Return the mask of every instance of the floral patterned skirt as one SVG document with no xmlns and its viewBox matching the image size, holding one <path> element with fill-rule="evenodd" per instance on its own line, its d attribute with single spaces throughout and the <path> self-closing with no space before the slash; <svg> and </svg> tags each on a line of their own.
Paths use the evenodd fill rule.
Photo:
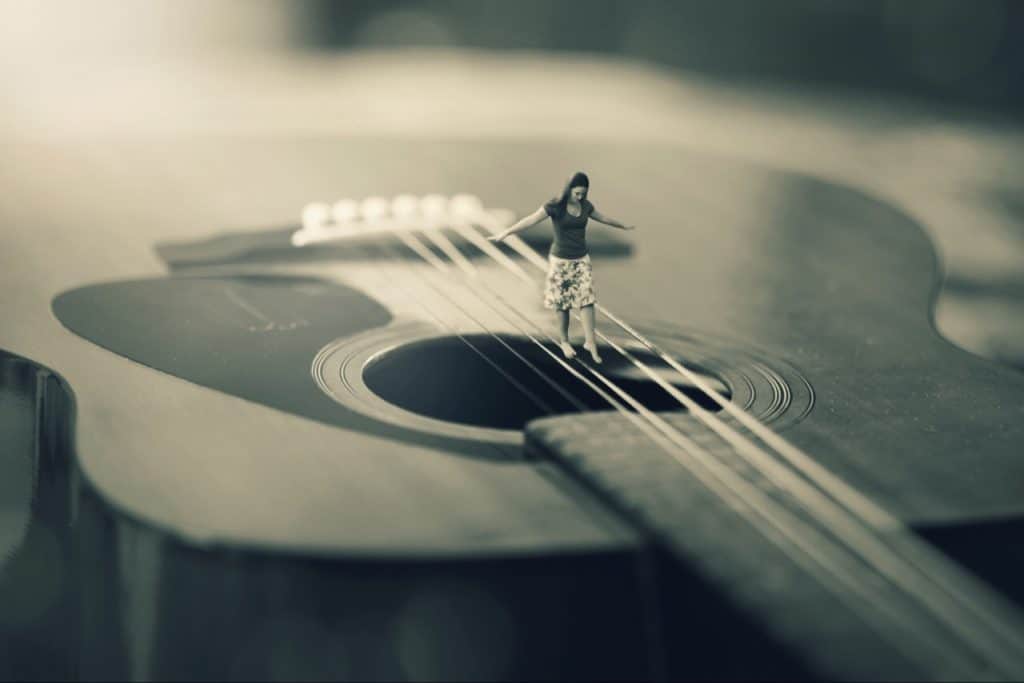
<svg viewBox="0 0 1024 683">
<path fill-rule="evenodd" d="M 596 304 L 596 297 L 593 289 L 591 260 L 589 254 L 577 259 L 564 259 L 549 254 L 549 267 L 544 290 L 544 308 L 556 310 L 566 310 Z"/>
</svg>

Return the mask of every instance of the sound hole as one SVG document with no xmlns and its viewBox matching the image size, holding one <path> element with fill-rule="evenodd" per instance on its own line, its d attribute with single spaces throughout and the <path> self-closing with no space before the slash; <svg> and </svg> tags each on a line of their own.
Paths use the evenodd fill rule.
<svg viewBox="0 0 1024 683">
<path fill-rule="evenodd" d="M 505 336 L 499 341 L 488 335 L 467 335 L 464 340 L 457 337 L 443 337 L 409 343 L 375 357 L 363 370 L 363 380 L 369 389 L 385 400 L 405 410 L 436 419 L 480 427 L 517 430 L 533 419 L 554 414 L 613 409 L 605 399 L 529 339 Z M 610 348 L 600 348 L 604 361 L 598 371 L 651 411 L 684 411 L 681 404 L 640 369 Z M 630 349 L 631 353 L 659 376 L 708 410 L 719 410 L 718 404 L 657 357 L 645 351 Z M 727 396 L 731 396 L 726 384 L 705 369 L 686 363 L 685 367 L 701 375 L 716 390 Z M 571 365 L 582 375 L 610 394 L 615 394 L 574 361 Z M 562 353 L 552 344 L 547 349 L 560 358 Z M 577 348 L 582 358 L 587 353 Z"/>
</svg>

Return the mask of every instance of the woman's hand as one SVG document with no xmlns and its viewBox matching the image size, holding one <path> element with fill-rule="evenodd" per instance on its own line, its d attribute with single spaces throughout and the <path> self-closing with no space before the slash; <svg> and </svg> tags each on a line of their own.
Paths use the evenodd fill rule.
<svg viewBox="0 0 1024 683">
<path fill-rule="evenodd" d="M 531 214 L 521 219 L 504 230 L 503 232 L 487 237 L 488 240 L 495 243 L 501 242 L 510 236 L 520 231 L 535 225 L 548 217 L 546 211 L 542 206 Z"/>
<path fill-rule="evenodd" d="M 637 227 L 633 225 L 627 225 L 613 218 L 605 216 L 595 209 L 591 213 L 591 218 L 614 228 L 624 230 L 633 230 Z"/>
</svg>

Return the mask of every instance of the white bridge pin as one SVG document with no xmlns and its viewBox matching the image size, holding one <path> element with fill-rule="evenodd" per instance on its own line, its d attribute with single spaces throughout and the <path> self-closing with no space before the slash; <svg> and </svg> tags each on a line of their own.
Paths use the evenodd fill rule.
<svg viewBox="0 0 1024 683">
<path fill-rule="evenodd" d="M 311 235 L 315 235 L 322 232 L 330 214 L 330 209 L 326 203 L 318 202 L 313 202 L 304 207 L 301 214 L 301 221 L 302 225 L 300 229 L 292 234 L 291 241 L 294 246 L 303 246 L 309 242 Z"/>
<path fill-rule="evenodd" d="M 382 219 L 390 214 L 390 203 L 386 198 L 377 196 L 366 197 L 360 204 L 359 211 L 363 218 L 367 221 L 373 221 Z"/>
<path fill-rule="evenodd" d="M 483 212 L 484 208 L 482 203 L 478 196 L 470 194 L 458 194 L 453 196 L 450 202 L 450 210 L 453 215 L 460 218 L 471 220 L 477 217 Z"/>
<path fill-rule="evenodd" d="M 416 196 L 408 194 L 402 194 L 394 197 L 391 202 L 391 212 L 396 218 L 403 219 L 409 219 L 418 215 L 420 211 L 420 204 L 419 200 Z"/>
<path fill-rule="evenodd" d="M 359 217 L 359 204 L 356 200 L 346 198 L 336 201 L 333 205 L 331 211 L 334 221 L 339 224 L 345 224 L 353 222 Z"/>
<path fill-rule="evenodd" d="M 310 232 L 314 232 L 322 227 L 328 220 L 330 213 L 330 209 L 326 203 L 318 202 L 313 202 L 304 207 L 301 215 L 302 229 Z"/>
<path fill-rule="evenodd" d="M 449 199 L 443 195 L 437 194 L 424 195 L 420 200 L 420 208 L 421 212 L 425 217 L 436 220 L 441 220 L 448 215 L 449 205 Z"/>
<path fill-rule="evenodd" d="M 294 246 L 345 239 L 367 231 L 407 230 L 412 229 L 437 229 L 446 223 L 461 224 L 479 222 L 490 225 L 493 212 L 486 209 L 478 196 L 467 193 L 460 193 L 450 197 L 435 192 L 420 197 L 410 194 L 399 194 L 389 199 L 381 196 L 370 196 L 363 199 L 343 198 L 330 205 L 322 202 L 313 202 L 302 208 L 302 227 L 292 235 L 291 240 Z"/>
</svg>

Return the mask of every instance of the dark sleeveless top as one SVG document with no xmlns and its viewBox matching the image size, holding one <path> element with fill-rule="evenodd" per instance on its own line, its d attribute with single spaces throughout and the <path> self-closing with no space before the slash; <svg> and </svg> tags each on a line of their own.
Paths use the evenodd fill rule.
<svg viewBox="0 0 1024 683">
<path fill-rule="evenodd" d="M 581 202 L 582 208 L 579 216 L 573 216 L 566 210 L 558 206 L 558 199 L 550 201 L 544 205 L 545 212 L 551 217 L 554 228 L 554 239 L 550 253 L 558 258 L 569 259 L 581 258 L 588 253 L 585 238 L 585 232 L 588 219 L 595 207 L 586 199 Z"/>
</svg>

